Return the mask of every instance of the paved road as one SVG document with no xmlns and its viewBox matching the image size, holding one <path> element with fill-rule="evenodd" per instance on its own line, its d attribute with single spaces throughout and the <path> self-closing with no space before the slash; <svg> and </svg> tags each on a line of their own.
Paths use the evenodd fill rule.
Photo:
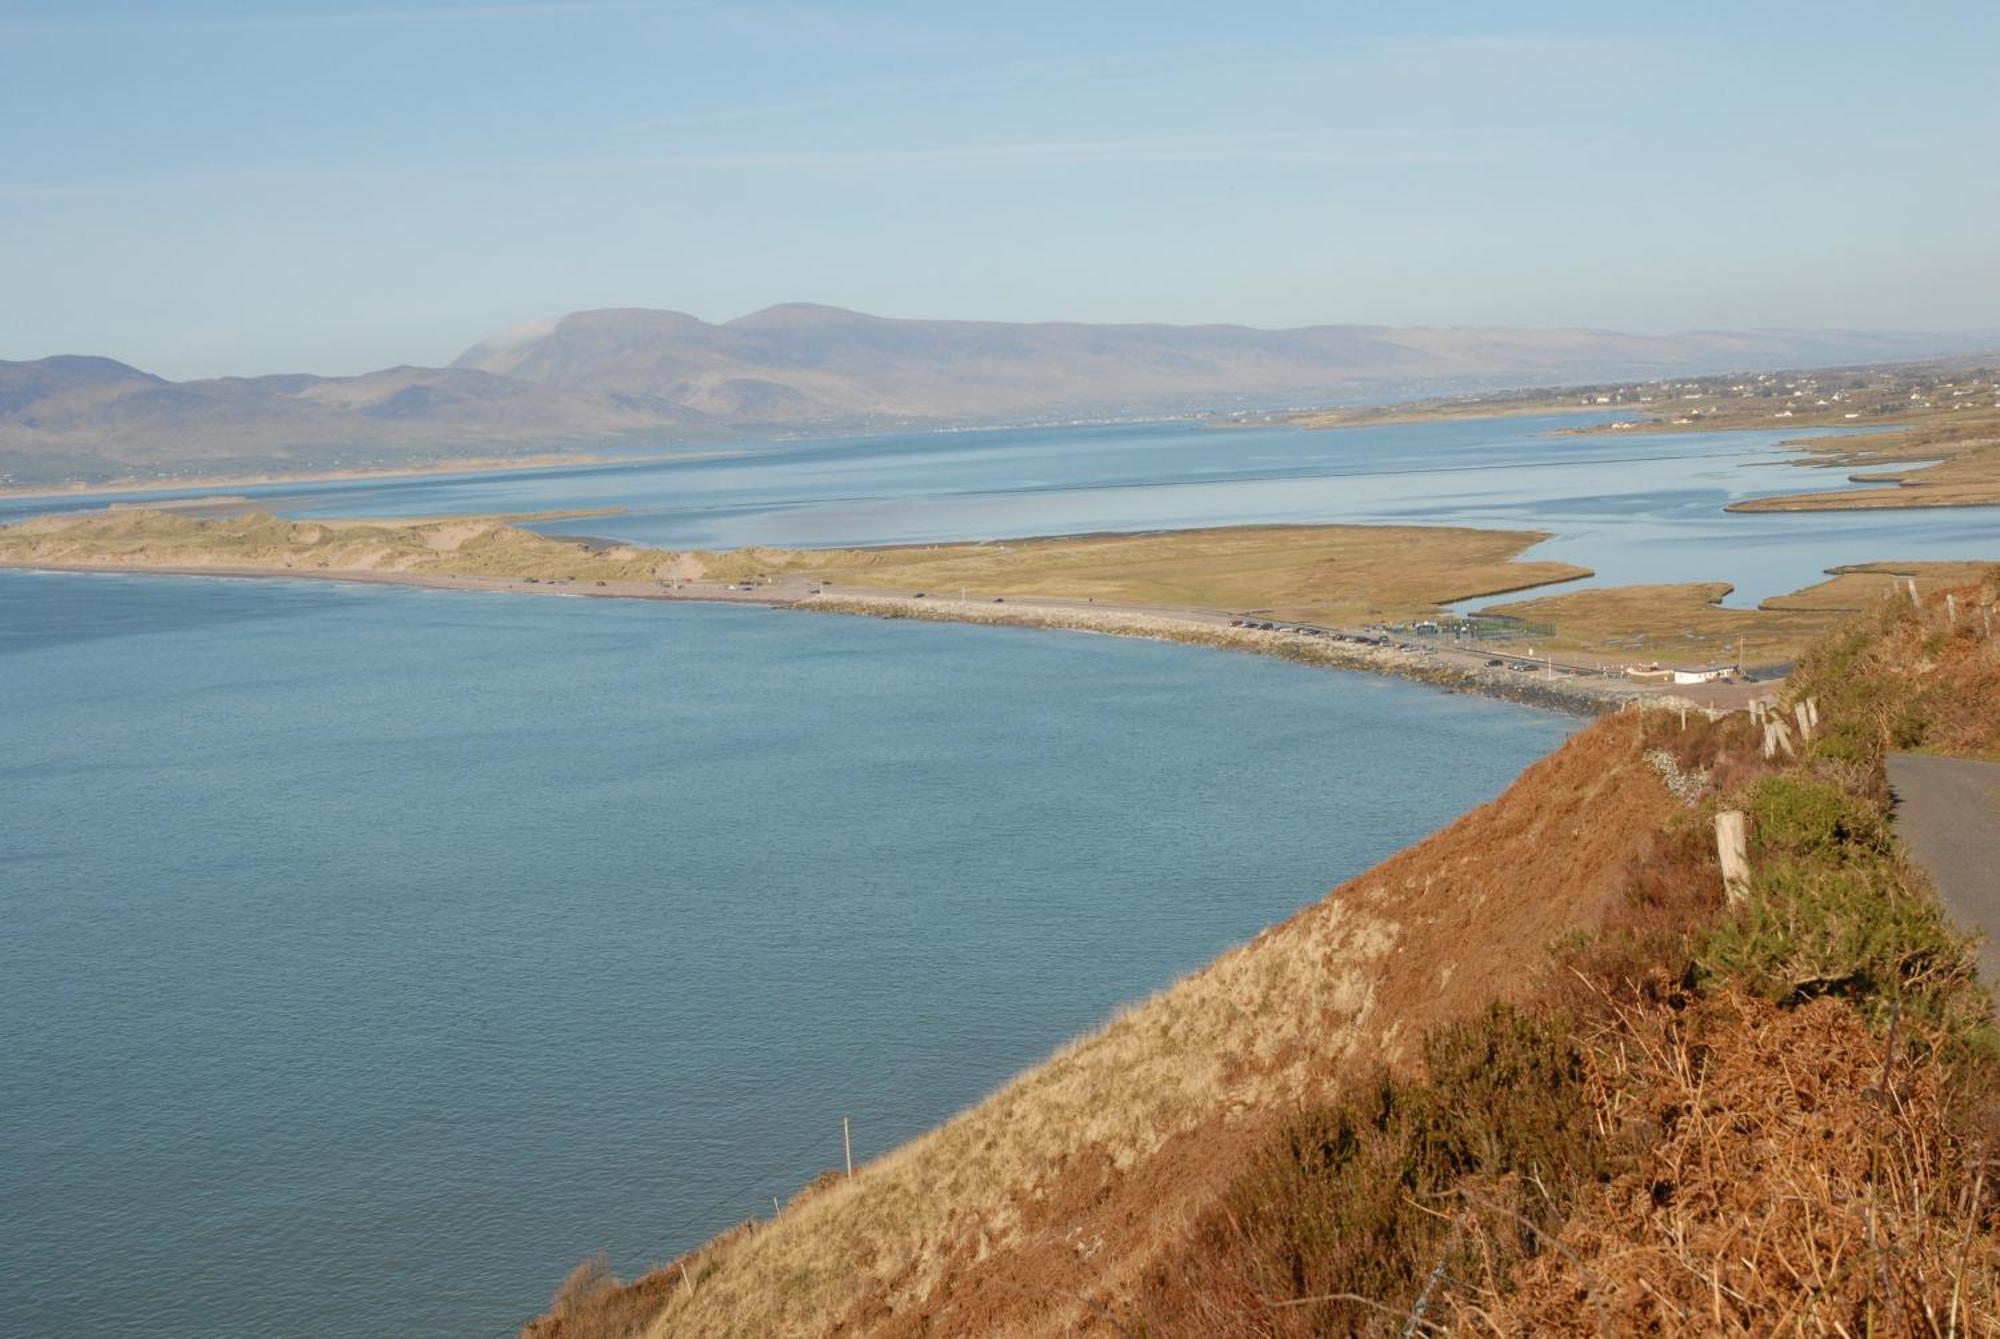
<svg viewBox="0 0 2000 1339">
<path fill-rule="evenodd" d="M 2000 989 L 2000 763 L 1912 754 L 1891 754 L 1887 760 L 1889 778 L 1897 799 L 1895 826 L 1918 861 L 1928 872 L 1948 910 L 1962 927 L 1986 934 L 1980 950 L 1980 968 L 1990 986 Z"/>
</svg>

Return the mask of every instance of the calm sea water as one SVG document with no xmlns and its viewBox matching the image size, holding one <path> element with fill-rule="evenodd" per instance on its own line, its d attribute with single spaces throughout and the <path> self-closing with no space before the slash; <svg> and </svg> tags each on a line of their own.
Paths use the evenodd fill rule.
<svg viewBox="0 0 2000 1339">
<path fill-rule="evenodd" d="M 1628 436 L 1563 434 L 1609 415 L 1556 416 L 1308 431 L 1286 429 L 1218 430 L 1187 422 L 853 438 L 760 447 L 737 458 L 250 490 L 287 515 L 401 515 L 621 507 L 624 513 L 545 526 L 674 547 L 896 543 L 1244 523 L 1365 522 L 1456 524 L 1549 531 L 1535 555 L 1589 566 L 1600 584 L 1705 580 L 1732 581 L 1739 606 L 1811 584 L 1833 565 L 1887 559 L 2000 558 L 2000 508 L 1875 513 L 1727 514 L 1726 504 L 1749 497 L 1845 486 L 1843 472 L 1800 468 L 1781 442 L 1799 430 Z M 1 518 L 49 503 L 0 503 Z"/>
<path fill-rule="evenodd" d="M 538 1308 L 573 1262 L 599 1248 L 633 1272 L 761 1209 L 839 1159 L 843 1113 L 865 1157 L 930 1126 L 1072 1036 L 1488 796 L 1569 728 L 1548 715 L 1387 681 L 1143 641 L 753 611 L 280 583 L 0 572 L 0 1335 L 502 1335 Z"/>
</svg>

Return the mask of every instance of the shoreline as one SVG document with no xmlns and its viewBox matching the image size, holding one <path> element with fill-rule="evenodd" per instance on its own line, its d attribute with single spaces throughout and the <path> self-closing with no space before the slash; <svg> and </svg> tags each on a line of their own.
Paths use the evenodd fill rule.
<svg viewBox="0 0 2000 1339">
<path fill-rule="evenodd" d="M 1493 655 L 1444 648 L 1408 651 L 1392 646 L 1359 645 L 1320 635 L 1232 626 L 1229 612 L 1181 607 L 1114 605 L 1041 596 L 978 601 L 901 595 L 874 589 L 819 586 L 795 579 L 744 590 L 735 582 L 559 581 L 430 573 L 254 567 L 0 562 L 0 571 L 57 574 L 90 574 L 323 581 L 502 594 L 680 603 L 749 605 L 789 611 L 1136 637 L 1274 657 L 1314 666 L 1402 679 L 1450 692 L 1467 693 L 1587 718 L 1638 702 L 1703 710 L 1714 704 L 1698 700 L 1715 694 L 1672 694 L 1625 680 L 1568 673 L 1551 679 L 1479 663 Z"/>
<path fill-rule="evenodd" d="M 586 453 L 572 454 L 543 452 L 517 457 L 486 457 L 404 466 L 365 467 L 356 469 L 203 476 L 172 480 L 138 478 L 97 483 L 55 484 L 0 488 L 0 502 L 84 498 L 117 494 L 184 494 L 216 489 L 379 481 L 615 465 L 730 458 L 744 453 L 739 450 L 716 450 L 627 456 Z"/>
</svg>

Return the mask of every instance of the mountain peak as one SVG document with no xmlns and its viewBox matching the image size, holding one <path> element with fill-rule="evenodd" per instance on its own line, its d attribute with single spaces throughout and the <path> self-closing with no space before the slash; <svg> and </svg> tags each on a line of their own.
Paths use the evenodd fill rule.
<svg viewBox="0 0 2000 1339">
<path fill-rule="evenodd" d="M 773 305 L 723 323 L 730 329 L 787 328 L 840 325 L 882 321 L 887 319 L 830 305 L 805 302 L 792 302 Z"/>
</svg>

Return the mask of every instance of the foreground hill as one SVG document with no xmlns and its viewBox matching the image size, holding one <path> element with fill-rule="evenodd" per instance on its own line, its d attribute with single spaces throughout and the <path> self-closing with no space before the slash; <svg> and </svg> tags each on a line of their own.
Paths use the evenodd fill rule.
<svg viewBox="0 0 2000 1339">
<path fill-rule="evenodd" d="M 1992 1333 L 2000 1326 L 2000 1201 L 1985 1161 L 2000 1127 L 1990 999 L 1889 822 L 1881 759 L 1891 746 L 2000 757 L 2000 645 L 1972 614 L 2000 598 L 1998 572 L 1917 606 L 1892 601 L 1812 650 L 1789 687 L 1821 723 L 1770 756 L 1752 719 L 1621 711 L 1584 730 L 1500 797 L 1069 1047 L 937 1130 L 853 1173 L 821 1177 L 769 1221 L 752 1221 L 628 1285 L 587 1263 L 525 1333 L 533 1339 L 700 1335 L 1102 1335 Z M 1712 829 L 1720 809 L 1748 814 L 1751 878 L 1726 899 Z"/>
<path fill-rule="evenodd" d="M 942 425 L 1170 411 L 1344 397 L 1471 381 L 1539 384 L 1581 377 L 1914 357 L 1956 350 L 1964 342 L 1947 336 L 1867 332 L 1711 332 L 1642 337 L 1605 331 L 1318 326 L 1276 331 L 1237 326 L 1037 324 L 892 319 L 807 304 L 787 304 L 715 325 L 678 312 L 634 309 L 583 312 L 483 341 L 447 368 L 397 367 L 350 377 L 291 375 L 172 382 L 107 358 L 69 356 L 0 363 L 0 483 L 24 484 L 426 463 L 481 453 L 572 448 L 622 437 L 697 439 L 751 433 Z"/>
</svg>

